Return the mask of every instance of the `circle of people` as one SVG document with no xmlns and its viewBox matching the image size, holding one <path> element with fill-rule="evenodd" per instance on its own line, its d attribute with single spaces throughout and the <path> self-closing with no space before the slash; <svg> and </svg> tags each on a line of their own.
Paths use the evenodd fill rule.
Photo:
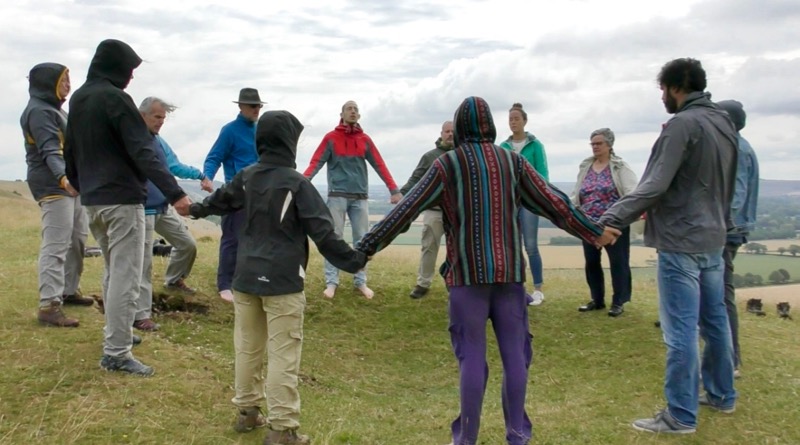
<svg viewBox="0 0 800 445">
<path fill-rule="evenodd" d="M 262 111 L 263 103 L 256 88 L 242 88 L 237 101 L 239 114 L 221 130 L 201 169 L 183 164 L 159 133 L 165 119 L 177 107 L 157 97 L 147 97 L 137 108 L 125 89 L 142 60 L 128 44 L 111 38 L 100 43 L 89 66 L 86 82 L 70 97 L 69 116 L 61 108 L 71 90 L 68 68 L 55 62 L 38 64 L 29 71 L 30 100 L 21 117 L 30 189 L 41 209 L 42 237 L 39 258 L 39 321 L 46 326 L 78 327 L 79 321 L 64 314 L 63 305 L 93 305 L 94 299 L 82 296 L 79 286 L 88 229 L 98 243 L 105 263 L 101 295 L 105 321 L 101 369 L 150 377 L 155 371 L 135 358 L 131 348 L 143 340 L 131 330 L 156 331 L 160 326 L 152 320 L 152 260 L 154 231 L 173 246 L 164 278 L 165 289 L 190 294 L 197 292 L 186 283 L 197 254 L 196 244 L 181 218 L 222 215 L 217 282 L 220 297 L 234 305 L 236 432 L 268 427 L 264 444 L 308 444 L 311 439 L 301 434 L 298 383 L 305 305 L 304 285 L 311 238 L 324 258 L 325 298 L 333 298 L 340 283 L 339 269 L 354 274 L 353 287 L 369 300 L 375 293 L 367 286 L 366 263 L 422 215 L 421 259 L 411 298 L 423 298 L 431 288 L 442 236 L 446 239 L 446 259 L 439 270 L 448 289 L 451 342 L 460 368 L 460 414 L 452 423 L 453 444 L 476 444 L 486 375 L 486 321 L 492 320 L 503 361 L 505 419 L 508 444 L 528 444 L 533 428 L 524 406 L 532 351 L 526 311 L 544 301 L 542 263 L 536 236 L 541 216 L 582 241 L 590 301 L 578 309 L 587 312 L 606 309 L 602 248 L 608 253 L 613 293 L 608 316 L 619 317 L 631 298 L 630 223 L 645 218 L 644 244 L 658 250 L 658 286 L 661 326 L 667 346 L 665 381 L 666 407 L 653 417 L 632 422 L 637 430 L 660 433 L 692 433 L 696 430 L 698 404 L 728 413 L 735 409 L 734 375 L 741 363 L 732 276 L 734 256 L 754 226 L 759 166 L 749 143 L 739 134 L 747 118 L 741 103 L 731 100 L 712 103 L 701 62 L 686 57 L 665 63 L 657 78 L 666 112 L 673 114 L 656 140 L 641 181 L 614 149 L 615 135 L 609 128 L 596 129 L 588 136 L 592 155 L 581 161 L 575 186 L 570 197 L 549 183 L 544 144 L 526 129 L 528 115 L 519 102 L 508 110 L 509 137 L 497 146 L 492 113 L 482 97 L 466 97 L 402 187 L 397 186 L 372 139 L 361 129 L 358 104 L 350 100 L 342 106 L 339 124 L 323 138 L 303 173 L 296 171 L 296 150 L 303 125 L 289 111 Z M 390 190 L 393 210 L 369 230 L 367 162 Z M 198 181 L 210 195 L 201 202 L 191 202 L 174 177 Z M 327 165 L 327 200 L 323 199 L 310 181 Z M 346 217 L 350 220 L 355 249 L 342 239 Z M 532 275 L 532 292 L 525 291 L 525 255 Z M 212 180 L 222 166 L 225 183 L 215 191 Z M 702 363 L 698 360 L 698 327 L 705 341 Z M 265 353 L 269 363 L 265 381 L 262 368 Z"/>
</svg>

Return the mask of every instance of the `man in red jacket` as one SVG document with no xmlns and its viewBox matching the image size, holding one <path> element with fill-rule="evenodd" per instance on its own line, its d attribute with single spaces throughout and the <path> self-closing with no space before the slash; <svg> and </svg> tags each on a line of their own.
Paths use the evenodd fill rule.
<svg viewBox="0 0 800 445">
<path fill-rule="evenodd" d="M 360 116 L 358 106 L 355 101 L 347 101 L 342 107 L 339 125 L 325 136 L 313 155 L 309 165 L 303 175 L 311 180 L 327 162 L 328 197 L 327 203 L 334 220 L 336 234 L 342 236 L 346 214 L 351 221 L 353 242 L 357 243 L 369 228 L 368 191 L 368 176 L 366 161 L 370 164 L 384 182 L 390 191 L 392 204 L 399 202 L 402 196 L 374 143 L 358 123 Z M 326 261 L 324 267 L 326 283 L 325 297 L 333 298 L 339 283 L 339 270 Z M 366 271 L 362 270 L 355 274 L 354 285 L 366 298 L 371 299 L 374 293 L 366 284 Z"/>
</svg>

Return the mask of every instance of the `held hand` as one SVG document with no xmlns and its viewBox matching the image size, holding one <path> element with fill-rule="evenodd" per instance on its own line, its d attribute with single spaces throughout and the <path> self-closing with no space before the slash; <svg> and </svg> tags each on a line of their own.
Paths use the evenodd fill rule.
<svg viewBox="0 0 800 445">
<path fill-rule="evenodd" d="M 403 196 L 400 192 L 391 195 L 390 199 L 390 203 L 392 204 L 396 204 L 402 200 Z"/>
<path fill-rule="evenodd" d="M 71 185 L 67 179 L 65 177 L 64 182 L 64 187 L 71 197 L 75 197 L 79 194 L 77 190 L 73 187 Z"/>
<path fill-rule="evenodd" d="M 201 182 L 201 189 L 209 193 L 213 192 L 214 188 L 213 186 L 213 182 L 207 178 L 204 178 Z"/>
<path fill-rule="evenodd" d="M 599 249 L 607 245 L 613 245 L 621 234 L 621 231 L 617 229 L 612 227 L 606 226 L 602 235 L 595 240 L 595 246 Z"/>
<path fill-rule="evenodd" d="M 184 196 L 179 200 L 172 204 L 178 214 L 185 217 L 190 215 L 189 208 L 192 203 L 188 196 Z"/>
</svg>

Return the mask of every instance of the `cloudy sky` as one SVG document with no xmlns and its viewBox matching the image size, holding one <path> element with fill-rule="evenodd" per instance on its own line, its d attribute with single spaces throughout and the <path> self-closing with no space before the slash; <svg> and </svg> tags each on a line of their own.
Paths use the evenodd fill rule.
<svg viewBox="0 0 800 445">
<path fill-rule="evenodd" d="M 337 124 L 341 105 L 351 98 L 360 104 L 363 127 L 376 143 L 399 186 L 404 183 L 423 153 L 432 148 L 442 122 L 450 119 L 461 100 L 473 94 L 485 98 L 493 109 L 499 141 L 508 137 L 507 110 L 513 102 L 522 102 L 529 115 L 528 127 L 545 145 L 553 181 L 574 181 L 579 161 L 590 154 L 588 135 L 598 127 L 611 127 L 617 134 L 616 150 L 640 175 L 662 123 L 668 119 L 655 78 L 662 64 L 676 57 L 693 57 L 703 61 L 713 99 L 737 99 L 744 103 L 749 118 L 743 133 L 759 153 L 764 179 L 797 179 L 800 151 L 800 0 L 675 0 L 667 2 L 596 0 L 529 1 L 407 0 L 331 0 L 302 2 L 99 0 L 23 0 L 0 5 L 0 179 L 24 178 L 26 170 L 19 116 L 27 101 L 27 73 L 35 63 L 50 61 L 69 66 L 74 90 L 82 84 L 97 43 L 108 37 L 127 41 L 144 60 L 127 91 L 138 104 L 145 96 L 156 95 L 181 107 L 169 117 L 161 132 L 185 163 L 201 166 L 221 127 L 235 117 L 238 90 L 245 86 L 258 88 L 269 109 L 287 109 L 305 125 L 298 152 L 298 169 L 304 169 L 323 135 Z M 314 182 L 326 181 L 322 172 Z M 373 173 L 371 183 L 380 181 Z"/>
</svg>

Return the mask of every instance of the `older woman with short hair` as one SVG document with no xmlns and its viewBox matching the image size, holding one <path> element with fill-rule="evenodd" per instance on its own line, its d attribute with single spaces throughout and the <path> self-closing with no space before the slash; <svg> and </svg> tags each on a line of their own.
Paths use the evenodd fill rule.
<svg viewBox="0 0 800 445">
<path fill-rule="evenodd" d="M 636 188 L 638 181 L 637 177 L 628 164 L 615 154 L 613 148 L 615 137 L 614 132 L 607 128 L 602 128 L 592 132 L 590 136 L 590 145 L 594 154 L 580 164 L 577 181 L 571 199 L 577 205 L 590 217 L 596 220 L 623 196 Z M 630 266 L 630 228 L 625 228 L 615 244 L 604 246 L 609 258 L 611 273 L 613 293 L 609 316 L 616 317 L 624 312 L 623 305 L 631 300 L 632 284 Z M 578 309 L 582 312 L 606 309 L 604 273 L 601 263 L 602 251 L 590 244 L 584 242 L 585 272 L 592 300 Z"/>
</svg>

